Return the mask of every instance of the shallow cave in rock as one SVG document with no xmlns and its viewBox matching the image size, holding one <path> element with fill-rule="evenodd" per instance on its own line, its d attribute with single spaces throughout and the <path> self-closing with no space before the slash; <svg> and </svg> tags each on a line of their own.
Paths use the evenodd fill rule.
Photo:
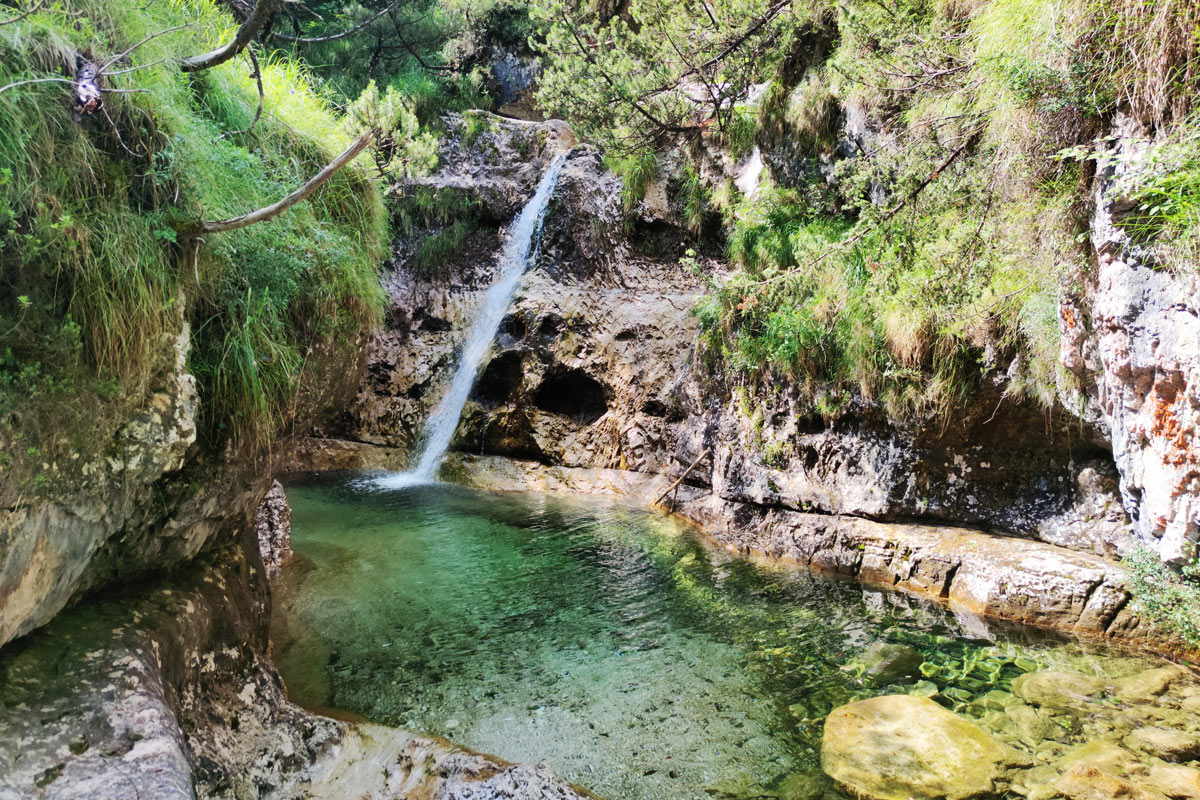
<svg viewBox="0 0 1200 800">
<path fill-rule="evenodd" d="M 482 370 L 473 387 L 470 398 L 485 408 L 494 408 L 509 402 L 513 399 L 520 387 L 523 375 L 522 358 L 520 352 L 508 351 L 497 356 Z"/>
<path fill-rule="evenodd" d="M 504 346 L 510 346 L 523 339 L 526 335 L 527 331 L 527 327 L 525 322 L 521 317 L 514 314 L 509 314 L 501 322 L 498 333 L 498 337 Z"/>
<path fill-rule="evenodd" d="M 446 332 L 452 329 L 452 324 L 447 320 L 430 314 L 423 309 L 418 308 L 412 314 L 412 321 L 417 330 L 428 332 Z"/>
<path fill-rule="evenodd" d="M 667 416 L 668 410 L 667 404 L 663 401 L 658 399 L 650 399 L 643 403 L 641 407 L 641 412 L 649 416 L 661 418 Z"/>
<path fill-rule="evenodd" d="M 549 313 L 539 321 L 537 332 L 538 336 L 544 339 L 553 339 L 557 337 L 565 327 L 566 321 L 559 315 L 553 313 Z"/>
<path fill-rule="evenodd" d="M 607 412 L 607 391 L 603 385 L 580 368 L 553 370 L 546 375 L 536 391 L 533 399 L 535 407 L 547 412 L 565 415 L 582 424 L 591 424 Z"/>
</svg>

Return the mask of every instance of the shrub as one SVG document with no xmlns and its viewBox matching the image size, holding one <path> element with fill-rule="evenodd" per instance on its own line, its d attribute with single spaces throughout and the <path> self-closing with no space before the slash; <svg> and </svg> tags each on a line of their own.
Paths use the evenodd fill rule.
<svg viewBox="0 0 1200 800">
<path fill-rule="evenodd" d="M 1148 547 L 1135 547 L 1122 563 L 1130 571 L 1130 586 L 1136 609 L 1167 632 L 1177 636 L 1191 648 L 1200 648 L 1200 560 L 1193 559 L 1177 573 L 1163 564 L 1157 553 Z"/>
</svg>

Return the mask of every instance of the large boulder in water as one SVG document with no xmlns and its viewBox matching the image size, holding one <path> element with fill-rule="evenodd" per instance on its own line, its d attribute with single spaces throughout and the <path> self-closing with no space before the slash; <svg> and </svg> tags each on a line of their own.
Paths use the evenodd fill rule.
<svg viewBox="0 0 1200 800">
<path fill-rule="evenodd" d="M 822 768 L 839 785 L 854 796 L 876 800 L 907 800 L 914 797 L 951 800 L 998 797 L 1006 790 L 1012 768 L 1030 763 L 1023 755 L 992 738 L 985 730 L 926 698 L 901 695 L 887 695 L 847 704 L 834 710 L 826 719 L 821 757 Z"/>
</svg>

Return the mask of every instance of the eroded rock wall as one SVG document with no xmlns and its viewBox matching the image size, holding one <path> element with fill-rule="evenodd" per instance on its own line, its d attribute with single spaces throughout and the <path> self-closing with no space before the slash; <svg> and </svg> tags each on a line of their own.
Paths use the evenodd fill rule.
<svg viewBox="0 0 1200 800">
<path fill-rule="evenodd" d="M 1095 417 L 1107 431 L 1119 471 L 1123 501 L 1139 539 L 1158 550 L 1165 562 L 1179 563 L 1194 555 L 1200 532 L 1200 378 L 1200 275 L 1192 264 L 1157 264 L 1148 252 L 1138 246 L 1116 225 L 1121 216 L 1133 210 L 1130 202 L 1113 194 L 1113 179 L 1140 169 L 1148 143 L 1146 134 L 1127 116 L 1117 119 L 1113 163 L 1096 179 L 1091 241 L 1096 257 L 1095 269 L 1077 295 L 1064 297 L 1059 309 L 1062 338 L 1061 361 L 1082 383 L 1081 413 Z"/>
<path fill-rule="evenodd" d="M 567 161 L 547 215 L 540 253 L 519 291 L 462 417 L 456 447 L 466 452 L 496 454 L 553 464 L 677 474 L 707 449 L 712 456 L 687 478 L 724 500 L 814 513 L 973 525 L 1109 556 L 1123 546 L 1125 519 L 1110 451 L 1099 429 L 1060 410 L 1049 412 L 1005 396 L 1001 379 L 985 387 L 952 419 L 931 418 L 898 423 L 873 404 L 859 399 L 828 418 L 813 412 L 811 401 L 788 384 L 733 385 L 706 366 L 693 311 L 710 275 L 719 276 L 722 264 L 700 255 L 695 270 L 679 262 L 690 236 L 661 217 L 643 217 L 629 229 L 620 208 L 620 186 L 593 151 L 581 147 Z M 349 411 L 320 433 L 330 440 L 328 465 L 352 466 L 347 441 L 412 450 L 430 409 L 451 377 L 457 345 L 494 271 L 494 249 L 473 251 L 437 276 L 419 277 L 403 257 L 394 261 L 388 283 L 393 308 L 390 327 L 372 346 L 368 383 Z M 459 150 L 455 157 L 487 162 L 486 152 Z M 447 166 L 450 175 L 474 174 L 475 166 Z M 368 463 L 382 464 L 377 451 L 359 447 Z"/>
<path fill-rule="evenodd" d="M 180 316 L 178 334 L 163 346 L 162 365 L 138 409 L 121 425 L 105 453 L 85 453 L 48 489 L 27 494 L 1 481 L 0 490 L 12 503 L 0 512 L 0 645 L 46 623 L 71 602 L 106 586 L 133 581 L 193 559 L 210 548 L 222 546 L 252 525 L 255 511 L 271 485 L 276 465 L 291 446 L 285 437 L 268 452 L 243 452 L 229 445 L 218 453 L 197 443 L 197 392 L 194 377 L 186 370 L 190 332 Z M 307 430 L 328 407 L 343 407 L 360 383 L 365 359 L 359 348 L 346 353 L 315 349 L 308 358 L 311 385 L 297 401 L 294 424 Z"/>
</svg>

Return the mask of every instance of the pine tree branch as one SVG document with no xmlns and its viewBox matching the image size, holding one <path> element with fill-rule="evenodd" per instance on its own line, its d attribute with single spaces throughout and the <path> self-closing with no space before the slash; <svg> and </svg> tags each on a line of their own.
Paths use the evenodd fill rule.
<svg viewBox="0 0 1200 800">
<path fill-rule="evenodd" d="M 33 14 L 44 4 L 45 0 L 37 0 L 37 2 L 33 3 L 30 8 L 13 18 L 5 20 L 0 20 L 0 26 L 3 26 L 19 22 Z"/>
<path fill-rule="evenodd" d="M 362 30 L 400 4 L 400 0 L 394 0 L 389 5 L 359 24 L 345 31 L 335 34 L 317 37 L 303 37 L 293 36 L 277 32 L 271 33 L 274 38 L 293 43 L 308 44 L 327 42 L 349 37 Z"/>
</svg>

